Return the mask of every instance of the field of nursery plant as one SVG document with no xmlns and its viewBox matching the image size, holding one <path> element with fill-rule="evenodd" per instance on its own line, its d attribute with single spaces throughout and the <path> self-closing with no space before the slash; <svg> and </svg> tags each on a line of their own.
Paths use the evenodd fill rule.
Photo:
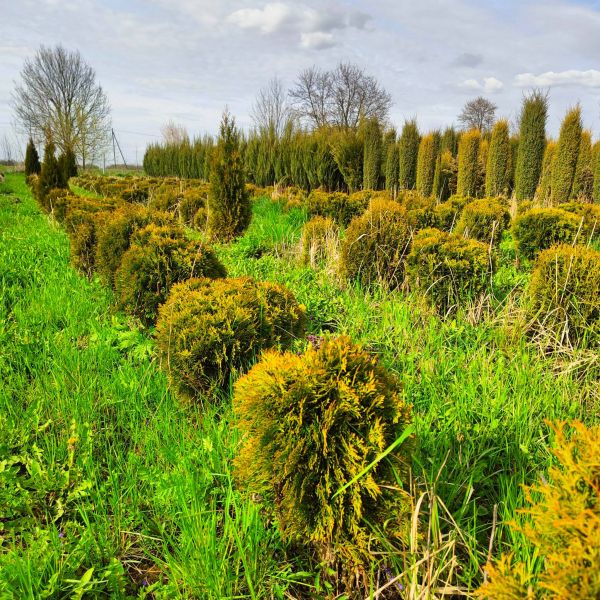
<svg viewBox="0 0 600 600">
<path fill-rule="evenodd" d="M 374 120 L 362 120 L 358 127 L 241 134 L 232 115 L 224 112 L 218 137 L 149 146 L 144 159 L 145 175 L 109 176 L 80 168 L 48 138 L 41 160 L 30 141 L 23 172 L 7 172 L 0 195 L 0 598 L 420 599 L 455 598 L 522 599 L 597 599 L 600 595 L 600 148 L 583 127 L 578 107 L 567 113 L 557 140 L 546 139 L 547 97 L 535 91 L 523 100 L 518 136 L 500 119 L 488 130 L 420 132 L 415 121 L 406 122 L 399 136 Z"/>
</svg>

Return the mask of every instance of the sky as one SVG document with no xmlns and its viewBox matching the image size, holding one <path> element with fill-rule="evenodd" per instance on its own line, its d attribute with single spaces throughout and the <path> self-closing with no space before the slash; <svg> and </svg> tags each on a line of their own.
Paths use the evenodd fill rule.
<svg viewBox="0 0 600 600">
<path fill-rule="evenodd" d="M 161 126 L 170 119 L 185 126 L 191 135 L 216 132 L 222 111 L 227 105 L 243 129 L 252 126 L 250 111 L 258 90 L 276 75 L 289 89 L 300 71 L 313 65 L 331 69 L 341 61 L 355 63 L 377 79 L 393 98 L 390 121 L 400 128 L 405 118 L 416 117 L 423 132 L 455 123 L 465 101 L 482 94 L 498 106 L 497 116 L 516 120 L 523 95 L 534 87 L 548 89 L 550 100 L 548 132 L 556 137 L 566 109 L 580 102 L 585 126 L 600 138 L 600 1 L 566 0 L 293 0 L 262 1 L 258 0 L 0 0 L 0 137 L 13 136 L 14 124 L 11 95 L 25 59 L 33 56 L 40 45 L 76 48 L 93 68 L 111 103 L 113 128 L 129 162 L 141 161 L 146 144 L 159 140 Z"/>
</svg>

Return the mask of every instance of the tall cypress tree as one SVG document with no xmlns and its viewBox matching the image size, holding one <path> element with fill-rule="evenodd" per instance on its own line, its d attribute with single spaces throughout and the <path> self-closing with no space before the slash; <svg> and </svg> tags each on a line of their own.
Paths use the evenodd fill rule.
<svg viewBox="0 0 600 600">
<path fill-rule="evenodd" d="M 520 129 L 515 178 L 515 193 L 518 200 L 529 199 L 534 197 L 540 178 L 546 138 L 546 125 L 548 106 L 548 96 L 537 89 L 524 99 L 520 119 Z"/>
<path fill-rule="evenodd" d="M 377 190 L 379 186 L 382 158 L 382 147 L 383 143 L 381 129 L 377 119 L 371 118 L 364 121 L 362 125 L 363 149 L 363 189 Z"/>
<path fill-rule="evenodd" d="M 422 195 L 426 197 L 432 195 L 434 180 L 439 141 L 439 136 L 434 133 L 429 133 L 422 138 L 419 145 L 417 164 L 416 187 L 417 191 Z"/>
<path fill-rule="evenodd" d="M 475 196 L 477 192 L 477 187 L 479 179 L 479 153 L 481 138 L 480 130 L 474 129 L 467 132 L 462 133 L 459 144 L 458 155 L 458 169 L 457 194 L 464 196 Z"/>
<path fill-rule="evenodd" d="M 25 159 L 25 175 L 28 176 L 34 174 L 39 174 L 41 170 L 41 165 L 39 160 L 39 156 L 33 141 L 30 137 L 28 144 L 26 148 Z"/>
<path fill-rule="evenodd" d="M 331 147 L 332 153 L 339 170 L 350 193 L 358 190 L 363 180 L 363 144 L 361 138 L 354 129 L 340 129 L 332 135 Z"/>
<path fill-rule="evenodd" d="M 493 197 L 503 195 L 508 195 L 510 180 L 510 164 L 511 152 L 509 134 L 509 127 L 507 119 L 502 119 L 497 121 L 492 130 L 487 162 L 485 185 L 485 194 L 489 197 Z"/>
<path fill-rule="evenodd" d="M 442 202 L 448 199 L 452 192 L 453 181 L 456 171 L 456 161 L 449 149 L 447 149 L 437 155 L 436 166 L 434 177 L 433 194 L 438 201 Z M 454 179 L 454 184 L 457 182 Z"/>
<path fill-rule="evenodd" d="M 441 137 L 440 144 L 440 154 L 444 153 L 447 149 L 453 155 L 451 156 L 456 156 L 458 148 L 458 136 L 456 130 L 452 127 L 447 127 L 444 131 Z"/>
<path fill-rule="evenodd" d="M 235 124 L 235 120 L 226 109 L 223 114 L 220 126 L 220 133 L 217 145 L 212 154 L 210 177 L 210 186 L 208 202 L 208 227 L 211 238 L 223 241 L 227 241 L 241 235 L 249 225 L 251 218 L 251 206 L 248 194 L 245 187 L 245 172 L 240 149 L 240 136 Z"/>
<path fill-rule="evenodd" d="M 567 112 L 561 127 L 553 168 L 552 179 L 552 203 L 556 205 L 562 202 L 566 202 L 571 196 L 575 175 L 579 153 L 582 132 L 581 113 L 581 108 L 578 106 Z"/>
<path fill-rule="evenodd" d="M 571 196 L 572 199 L 578 199 L 587 202 L 591 202 L 593 194 L 593 170 L 591 132 L 588 130 L 584 130 L 581 135 L 580 146 Z"/>
<path fill-rule="evenodd" d="M 420 139 L 417 123 L 415 118 L 411 120 L 405 121 L 399 143 L 400 160 L 399 161 L 399 189 L 414 189 L 416 182 L 416 172 Z"/>
<path fill-rule="evenodd" d="M 44 159 L 39 177 L 38 188 L 38 199 L 41 205 L 48 209 L 47 200 L 48 195 L 51 190 L 65 187 L 63 177 L 58 164 L 55 154 L 55 147 L 51 139 L 48 139 L 45 146 L 44 155 Z"/>
<path fill-rule="evenodd" d="M 594 184 L 593 197 L 595 203 L 600 204 L 600 141 L 597 141 L 594 145 L 593 149 L 594 171 Z"/>
<path fill-rule="evenodd" d="M 400 157 L 399 144 L 396 142 L 388 147 L 387 151 L 385 171 L 385 178 L 386 188 L 392 195 L 395 199 L 398 191 L 399 181 L 399 163 Z"/>
<path fill-rule="evenodd" d="M 555 156 L 557 144 L 552 140 L 547 143 L 543 160 L 540 181 L 536 194 L 537 201 L 543 206 L 548 206 L 551 201 L 551 194 L 552 174 L 553 164 Z"/>
</svg>

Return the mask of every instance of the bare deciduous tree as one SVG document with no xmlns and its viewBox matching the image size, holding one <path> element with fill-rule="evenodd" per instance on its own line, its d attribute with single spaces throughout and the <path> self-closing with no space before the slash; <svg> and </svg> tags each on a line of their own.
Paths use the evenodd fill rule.
<svg viewBox="0 0 600 600">
<path fill-rule="evenodd" d="M 60 46 L 50 48 L 42 46 L 33 59 L 27 59 L 21 73 L 21 83 L 17 85 L 13 94 L 13 104 L 17 118 L 24 132 L 38 140 L 50 137 L 61 151 L 72 150 L 76 152 L 85 164 L 87 157 L 95 155 L 110 140 L 110 108 L 107 97 L 102 88 L 96 81 L 95 71 L 84 60 L 78 51 L 69 51 Z"/>
<path fill-rule="evenodd" d="M 173 144 L 178 145 L 189 139 L 189 136 L 186 129 L 183 125 L 177 124 L 172 120 L 171 120 L 161 127 L 161 133 L 166 144 Z"/>
<path fill-rule="evenodd" d="M 266 86 L 260 90 L 251 111 L 251 115 L 256 127 L 260 131 L 265 131 L 274 133 L 278 138 L 282 136 L 286 126 L 290 119 L 291 114 L 287 99 L 287 94 L 279 78 L 273 77 Z"/>
<path fill-rule="evenodd" d="M 459 122 L 463 124 L 464 128 L 468 130 L 473 129 L 477 129 L 483 132 L 488 132 L 494 124 L 497 106 L 485 98 L 481 96 L 466 103 L 458 117 Z"/>
<path fill-rule="evenodd" d="M 374 77 L 368 75 L 358 66 L 347 63 L 340 63 L 333 71 L 324 71 L 314 66 L 302 72 L 299 76 L 295 86 L 289 93 L 293 101 L 295 110 L 300 117 L 315 127 L 330 125 L 353 128 L 357 127 L 361 118 L 375 118 L 381 122 L 385 121 L 392 103 L 390 94 L 382 88 Z"/>
</svg>

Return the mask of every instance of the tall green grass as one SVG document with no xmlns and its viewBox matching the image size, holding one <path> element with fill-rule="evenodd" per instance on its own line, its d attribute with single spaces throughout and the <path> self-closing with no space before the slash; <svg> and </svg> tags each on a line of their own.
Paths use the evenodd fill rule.
<svg viewBox="0 0 600 600">
<path fill-rule="evenodd" d="M 8 175 L 0 196 L 0 598 L 287 598 L 327 596 L 316 566 L 283 543 L 266 507 L 237 490 L 230 466 L 237 441 L 227 396 L 219 406 L 184 405 L 174 398 L 154 356 L 151 336 L 111 309 L 112 294 L 97 282 L 82 278 L 69 265 L 69 244 L 64 232 L 38 210 L 20 175 Z M 217 249 L 231 276 L 244 274 L 286 284 L 307 307 L 310 333 L 345 332 L 379 355 L 385 365 L 400 375 L 405 396 L 413 404 L 418 446 L 414 459 L 414 518 L 410 549 L 389 548 L 385 581 L 373 574 L 371 595 L 378 598 L 377 590 L 407 598 L 437 597 L 440 587 L 462 594 L 479 584 L 488 554 L 511 551 L 535 564 L 536 551 L 504 524 L 522 503 L 521 484 L 536 481 L 549 465 L 546 419 L 598 419 L 597 372 L 544 354 L 510 328 L 511 299 L 527 281 L 527 273 L 514 268 L 510 239 L 502 243 L 502 265 L 493 282 L 499 296 L 482 316 L 467 306 L 451 320 L 441 320 L 417 297 L 345 286 L 331 272 L 299 266 L 296 251 L 305 217 L 303 211 L 284 212 L 281 205 L 264 198 L 255 202 L 253 222 L 243 239 Z"/>
</svg>

